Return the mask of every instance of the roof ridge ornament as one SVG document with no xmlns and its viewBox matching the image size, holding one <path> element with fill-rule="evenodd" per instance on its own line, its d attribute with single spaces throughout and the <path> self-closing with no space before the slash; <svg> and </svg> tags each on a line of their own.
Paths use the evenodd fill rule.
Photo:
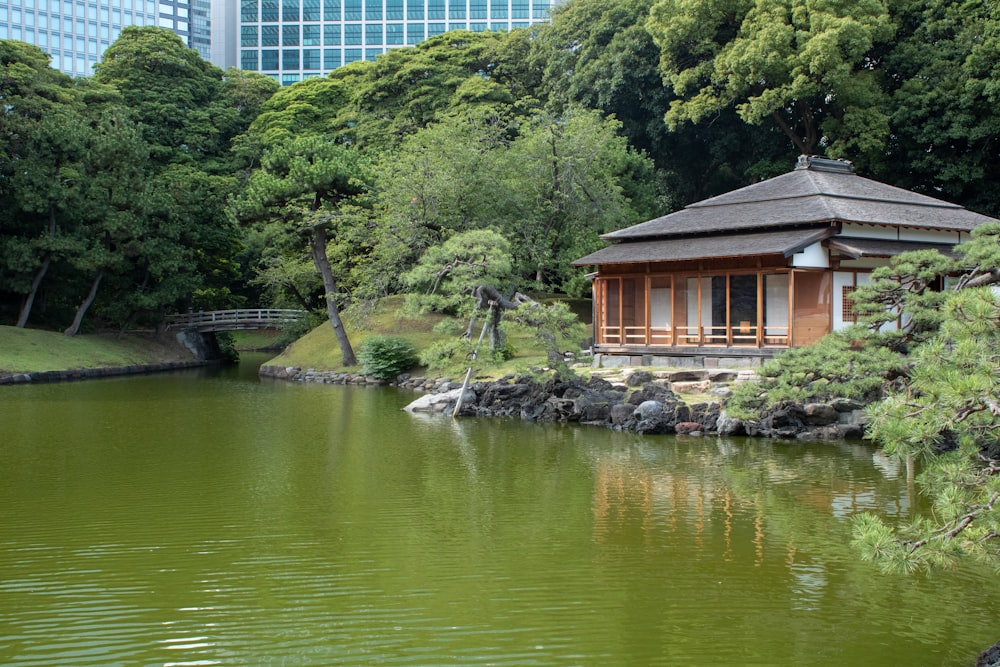
<svg viewBox="0 0 1000 667">
<path fill-rule="evenodd" d="M 826 158 L 818 156 L 808 155 L 800 155 L 795 166 L 795 170 L 809 170 L 835 173 L 852 174 L 856 173 L 852 162 L 847 160 Z"/>
</svg>

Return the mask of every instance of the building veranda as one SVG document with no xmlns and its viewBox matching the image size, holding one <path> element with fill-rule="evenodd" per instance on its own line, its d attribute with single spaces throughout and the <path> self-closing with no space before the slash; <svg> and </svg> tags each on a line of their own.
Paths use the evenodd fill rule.
<svg viewBox="0 0 1000 667">
<path fill-rule="evenodd" d="M 963 207 L 858 176 L 849 162 L 802 155 L 792 172 L 690 205 L 677 212 L 601 236 L 613 244 L 574 262 L 576 266 L 596 266 L 593 282 L 595 353 L 628 356 L 635 365 L 669 357 L 709 365 L 720 359 L 752 366 L 784 349 L 807 345 L 856 321 L 851 295 L 857 286 L 870 282 L 870 272 L 904 251 L 931 248 L 948 253 L 977 227 L 993 220 Z"/>
</svg>

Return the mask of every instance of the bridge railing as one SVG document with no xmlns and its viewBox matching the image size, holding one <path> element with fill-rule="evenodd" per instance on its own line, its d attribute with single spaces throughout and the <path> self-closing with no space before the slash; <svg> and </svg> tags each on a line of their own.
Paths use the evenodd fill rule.
<svg viewBox="0 0 1000 667">
<path fill-rule="evenodd" d="M 222 328 L 227 326 L 238 327 L 242 325 L 248 327 L 261 327 L 269 325 L 278 326 L 304 318 L 308 315 L 307 311 L 291 309 L 259 309 L 236 309 L 196 312 L 168 315 L 166 319 L 167 328 Z"/>
</svg>

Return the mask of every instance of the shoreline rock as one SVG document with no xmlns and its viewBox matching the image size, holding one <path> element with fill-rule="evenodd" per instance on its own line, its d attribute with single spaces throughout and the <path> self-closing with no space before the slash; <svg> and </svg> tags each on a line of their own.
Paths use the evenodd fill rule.
<svg viewBox="0 0 1000 667">
<path fill-rule="evenodd" d="M 722 370 L 650 371 L 638 370 L 616 375 L 565 378 L 551 377 L 539 382 L 535 377 L 510 375 L 496 381 L 471 383 L 463 396 L 459 416 L 519 418 L 526 421 L 577 423 L 645 434 L 667 434 L 741 436 L 791 440 L 856 440 L 864 437 L 864 404 L 848 399 L 835 399 L 827 403 L 777 405 L 757 420 L 740 420 L 725 414 L 724 401 L 730 385 L 746 380 L 752 374 Z M 373 386 L 392 386 L 426 394 L 403 408 L 412 413 L 452 415 L 462 384 L 445 377 L 430 378 L 402 375 L 393 381 L 382 381 L 363 374 L 276 366 L 261 366 L 259 376 L 297 382 Z M 694 384 L 699 392 L 719 399 L 690 405 L 680 397 L 688 393 Z"/>
<path fill-rule="evenodd" d="M 577 423 L 645 434 L 718 435 L 728 436 L 745 435 L 764 438 L 794 440 L 849 440 L 863 438 L 865 416 L 861 403 L 844 400 L 804 405 L 786 404 L 775 406 L 758 420 L 740 420 L 726 415 L 722 401 L 712 401 L 689 405 L 672 390 L 654 380 L 647 383 L 614 384 L 602 378 L 551 378 L 540 382 L 530 377 L 509 376 L 493 382 L 479 382 L 470 384 L 463 397 L 458 416 L 519 418 L 526 421 Z M 453 413 L 461 388 L 455 383 L 444 383 L 444 389 L 432 398 L 422 397 L 404 408 L 411 412 L 449 415 Z"/>
</svg>

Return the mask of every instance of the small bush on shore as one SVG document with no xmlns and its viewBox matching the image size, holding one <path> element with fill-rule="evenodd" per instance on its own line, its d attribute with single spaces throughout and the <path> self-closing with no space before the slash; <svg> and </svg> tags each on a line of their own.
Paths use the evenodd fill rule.
<svg viewBox="0 0 1000 667">
<path fill-rule="evenodd" d="M 381 380 L 392 380 L 402 373 L 418 364 L 418 360 L 416 348 L 412 343 L 405 339 L 393 336 L 378 335 L 367 338 L 361 345 L 359 349 L 358 358 L 363 367 L 363 373 L 377 378 Z"/>
</svg>

